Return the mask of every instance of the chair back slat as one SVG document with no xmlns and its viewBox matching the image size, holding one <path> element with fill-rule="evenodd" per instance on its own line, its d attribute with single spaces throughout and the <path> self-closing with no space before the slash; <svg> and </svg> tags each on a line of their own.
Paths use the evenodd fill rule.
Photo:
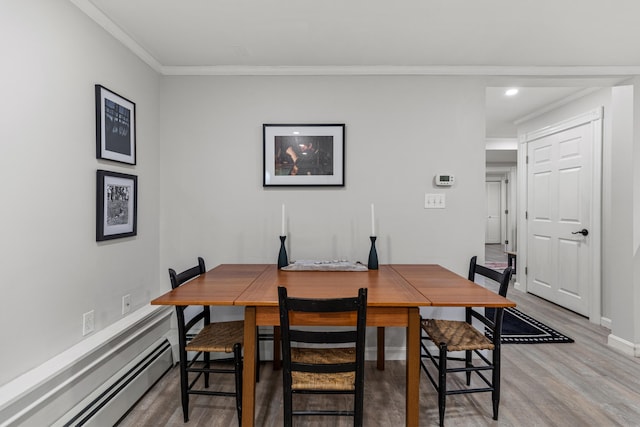
<svg viewBox="0 0 640 427">
<path fill-rule="evenodd" d="M 170 278 L 172 289 L 174 289 L 178 287 L 184 283 L 206 272 L 205 262 L 202 257 L 198 257 L 198 265 L 190 268 L 180 273 L 176 273 L 174 269 L 170 268 L 169 271 Z"/>
<path fill-rule="evenodd" d="M 495 281 L 499 284 L 499 289 L 498 294 L 504 297 L 506 297 L 513 270 L 512 267 L 508 267 L 501 272 L 496 270 L 491 269 L 485 266 L 477 264 L 477 256 L 473 256 L 470 261 L 470 264 L 468 278 L 471 281 L 475 281 L 475 276 L 480 275 Z"/>
<path fill-rule="evenodd" d="M 359 302 L 358 297 L 350 298 L 320 299 L 307 299 L 290 297 L 287 301 L 287 306 L 291 311 L 325 313 L 350 312 L 355 312 L 358 310 Z"/>
<path fill-rule="evenodd" d="M 353 372 L 356 368 L 356 363 L 326 364 L 309 364 L 291 362 L 292 370 L 300 372 L 318 373 L 321 374 L 323 373 L 326 374 L 348 372 Z"/>
<path fill-rule="evenodd" d="M 348 343 L 355 343 L 357 340 L 357 330 L 339 331 L 318 331 L 296 330 L 290 330 L 289 338 L 291 342 L 314 343 L 318 344 L 329 343 L 341 344 Z"/>
</svg>

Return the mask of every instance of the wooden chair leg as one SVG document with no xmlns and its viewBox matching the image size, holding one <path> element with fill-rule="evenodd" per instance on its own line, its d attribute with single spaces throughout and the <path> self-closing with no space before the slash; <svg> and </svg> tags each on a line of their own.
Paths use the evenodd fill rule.
<svg viewBox="0 0 640 427">
<path fill-rule="evenodd" d="M 242 372 L 243 368 L 242 353 L 241 347 L 239 343 L 236 343 L 233 348 L 234 352 L 235 381 L 236 389 L 236 394 L 235 394 L 238 419 L 238 425 L 241 426 L 242 424 Z"/>
<path fill-rule="evenodd" d="M 492 394 L 493 408 L 493 419 L 496 420 L 498 419 L 498 415 L 500 396 L 500 378 L 501 372 L 500 351 L 500 347 L 493 350 L 493 367 L 492 378 L 493 390 Z"/>
<path fill-rule="evenodd" d="M 188 392 L 188 374 L 186 369 L 188 361 L 186 360 L 187 354 L 186 352 L 181 352 L 179 365 L 180 371 L 181 394 L 181 398 L 183 413 L 183 418 L 185 423 L 189 421 L 188 414 L 189 399 Z"/>
<path fill-rule="evenodd" d="M 439 349 L 439 360 L 438 373 L 439 377 L 438 382 L 438 396 L 439 418 L 439 423 L 440 427 L 444 427 L 444 419 L 446 404 L 446 381 L 447 359 L 447 348 L 445 344 L 440 344 Z"/>
<path fill-rule="evenodd" d="M 283 423 L 284 427 L 292 427 L 293 412 L 292 405 L 292 389 L 291 383 L 287 381 L 286 374 L 283 377 L 283 406 L 284 418 Z"/>
<path fill-rule="evenodd" d="M 203 356 L 205 367 L 206 369 L 210 369 L 210 353 L 204 351 Z M 209 388 L 209 376 L 210 376 L 209 372 L 205 372 L 204 375 L 204 384 L 205 388 Z"/>
</svg>

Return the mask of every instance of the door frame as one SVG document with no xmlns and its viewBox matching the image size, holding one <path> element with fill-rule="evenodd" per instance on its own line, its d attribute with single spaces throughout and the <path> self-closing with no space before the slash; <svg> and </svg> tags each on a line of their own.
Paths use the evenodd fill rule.
<svg viewBox="0 0 640 427">
<path fill-rule="evenodd" d="M 506 250 L 517 251 L 517 223 L 518 214 L 517 195 L 517 166 L 486 166 L 485 181 L 502 180 L 502 200 L 503 208 L 502 213 L 503 217 L 503 230 L 502 243 L 508 241 L 509 243 L 505 245 Z M 505 214 L 505 210 L 509 210 L 509 214 Z"/>
<path fill-rule="evenodd" d="M 592 286 L 589 295 L 589 321 L 600 325 L 602 308 L 601 281 L 601 248 L 602 218 L 601 206 L 602 200 L 602 147 L 603 139 L 602 126 L 603 108 L 599 107 L 581 114 L 531 132 L 518 135 L 518 194 L 523 196 L 518 198 L 518 218 L 517 222 L 518 250 L 518 265 L 516 279 L 514 288 L 527 293 L 526 276 L 528 235 L 529 234 L 527 217 L 528 183 L 527 144 L 531 141 L 584 124 L 591 124 L 591 130 L 593 134 L 593 160 L 591 206 L 591 224 L 589 234 L 592 242 L 590 250 Z"/>
</svg>

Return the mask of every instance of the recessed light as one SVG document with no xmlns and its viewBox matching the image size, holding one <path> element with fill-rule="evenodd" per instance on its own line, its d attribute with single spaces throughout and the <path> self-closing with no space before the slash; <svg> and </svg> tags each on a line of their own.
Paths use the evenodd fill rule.
<svg viewBox="0 0 640 427">
<path fill-rule="evenodd" d="M 515 95 L 520 91 L 516 88 L 510 88 L 505 91 L 505 95 L 508 96 L 513 96 Z"/>
<path fill-rule="evenodd" d="M 293 133 L 294 135 L 298 135 L 301 133 L 298 131 L 294 131 Z"/>
</svg>

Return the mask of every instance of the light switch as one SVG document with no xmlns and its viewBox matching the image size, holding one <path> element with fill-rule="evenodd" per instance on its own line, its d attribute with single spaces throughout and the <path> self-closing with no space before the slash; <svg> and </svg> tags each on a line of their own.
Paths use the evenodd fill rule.
<svg viewBox="0 0 640 427">
<path fill-rule="evenodd" d="M 428 192 L 425 196 L 425 209 L 444 209 L 446 205 L 445 200 L 445 194 L 428 194 Z"/>
</svg>

